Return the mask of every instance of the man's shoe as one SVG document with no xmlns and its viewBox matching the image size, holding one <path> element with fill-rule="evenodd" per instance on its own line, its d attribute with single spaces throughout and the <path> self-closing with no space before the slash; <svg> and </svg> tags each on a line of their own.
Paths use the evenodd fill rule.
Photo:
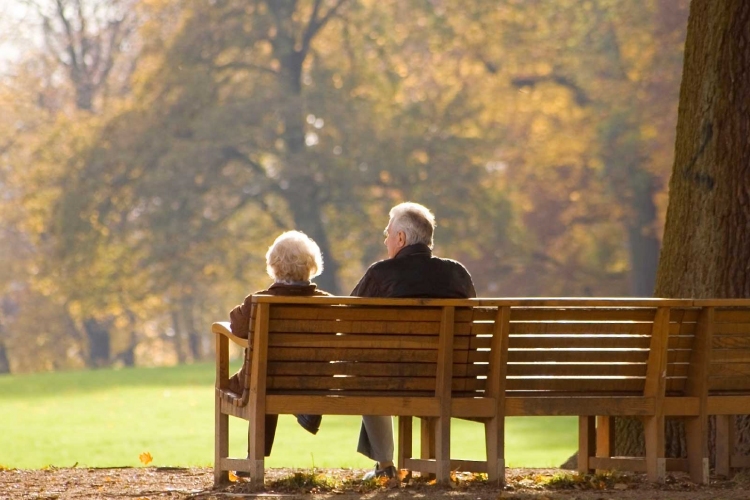
<svg viewBox="0 0 750 500">
<path fill-rule="evenodd" d="M 379 469 L 379 464 L 376 463 L 374 469 L 371 471 L 367 472 L 363 478 L 365 481 L 381 477 L 394 478 L 397 476 L 397 472 L 396 467 L 392 465 L 386 467 L 382 469 Z"/>
<path fill-rule="evenodd" d="M 299 424 L 306 430 L 314 435 L 318 432 L 322 419 L 322 415 L 306 415 L 302 414 L 300 415 L 295 415 Z"/>
</svg>

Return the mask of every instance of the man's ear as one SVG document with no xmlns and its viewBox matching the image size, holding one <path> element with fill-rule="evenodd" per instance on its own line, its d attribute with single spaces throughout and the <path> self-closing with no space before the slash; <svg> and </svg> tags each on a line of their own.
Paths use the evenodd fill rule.
<svg viewBox="0 0 750 500">
<path fill-rule="evenodd" d="M 398 231 L 397 235 L 399 248 L 400 247 L 402 247 L 406 246 L 406 237 L 405 232 L 401 231 Z"/>
</svg>

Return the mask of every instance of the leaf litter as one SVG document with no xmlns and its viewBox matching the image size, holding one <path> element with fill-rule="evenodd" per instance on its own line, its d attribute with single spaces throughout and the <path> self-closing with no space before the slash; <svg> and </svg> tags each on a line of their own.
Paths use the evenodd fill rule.
<svg viewBox="0 0 750 500">
<path fill-rule="evenodd" d="M 0 465 L 0 500 L 27 500 L 137 499 L 148 500 L 163 499 L 226 500 L 239 498 L 254 499 L 347 500 L 502 500 L 506 499 L 527 500 L 748 500 L 748 474 L 740 473 L 732 479 L 713 477 L 709 485 L 694 485 L 684 473 L 670 473 L 665 484 L 650 484 L 643 474 L 621 473 L 580 474 L 558 469 L 507 469 L 505 487 L 487 482 L 486 475 L 454 471 L 447 485 L 437 484 L 428 478 L 402 471 L 396 479 L 380 478 L 369 481 L 360 480 L 366 470 L 350 469 L 267 469 L 265 484 L 260 486 L 241 478 L 220 489 L 213 489 L 213 472 L 211 468 L 149 467 L 97 468 L 64 468 L 52 467 L 35 470 L 12 469 Z"/>
</svg>

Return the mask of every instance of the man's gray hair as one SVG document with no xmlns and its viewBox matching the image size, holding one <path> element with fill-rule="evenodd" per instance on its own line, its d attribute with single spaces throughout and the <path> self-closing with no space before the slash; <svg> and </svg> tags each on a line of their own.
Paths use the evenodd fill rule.
<svg viewBox="0 0 750 500">
<path fill-rule="evenodd" d="M 404 231 L 406 238 L 406 244 L 411 245 L 420 243 L 427 245 L 431 250 L 433 246 L 433 236 L 435 225 L 435 218 L 431 211 L 421 204 L 410 202 L 405 202 L 393 207 L 389 213 L 391 228 L 397 231 Z"/>
</svg>

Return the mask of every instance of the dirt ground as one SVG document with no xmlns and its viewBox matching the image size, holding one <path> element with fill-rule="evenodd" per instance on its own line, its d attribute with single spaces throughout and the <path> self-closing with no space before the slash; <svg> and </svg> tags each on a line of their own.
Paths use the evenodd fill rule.
<svg viewBox="0 0 750 500">
<path fill-rule="evenodd" d="M 347 500 L 427 500 L 504 499 L 527 500 L 727 500 L 750 499 L 750 475 L 742 473 L 730 480 L 712 477 L 711 484 L 704 486 L 693 485 L 682 473 L 669 474 L 665 484 L 650 484 L 642 474 L 624 474 L 581 476 L 571 472 L 554 469 L 508 469 L 506 473 L 507 483 L 505 487 L 493 486 L 470 474 L 457 474 L 449 486 L 431 484 L 417 477 L 366 482 L 358 480 L 365 471 L 347 469 L 318 471 L 327 481 L 304 485 L 300 478 L 314 477 L 311 470 L 267 469 L 265 484 L 261 489 L 241 480 L 219 490 L 212 489 L 212 470 L 207 468 L 163 468 L 145 467 L 92 469 L 78 468 L 55 468 L 40 470 L 0 470 L 0 499 L 133 499 L 137 500 L 168 499 L 225 500 L 243 498 L 254 499 Z"/>
</svg>

